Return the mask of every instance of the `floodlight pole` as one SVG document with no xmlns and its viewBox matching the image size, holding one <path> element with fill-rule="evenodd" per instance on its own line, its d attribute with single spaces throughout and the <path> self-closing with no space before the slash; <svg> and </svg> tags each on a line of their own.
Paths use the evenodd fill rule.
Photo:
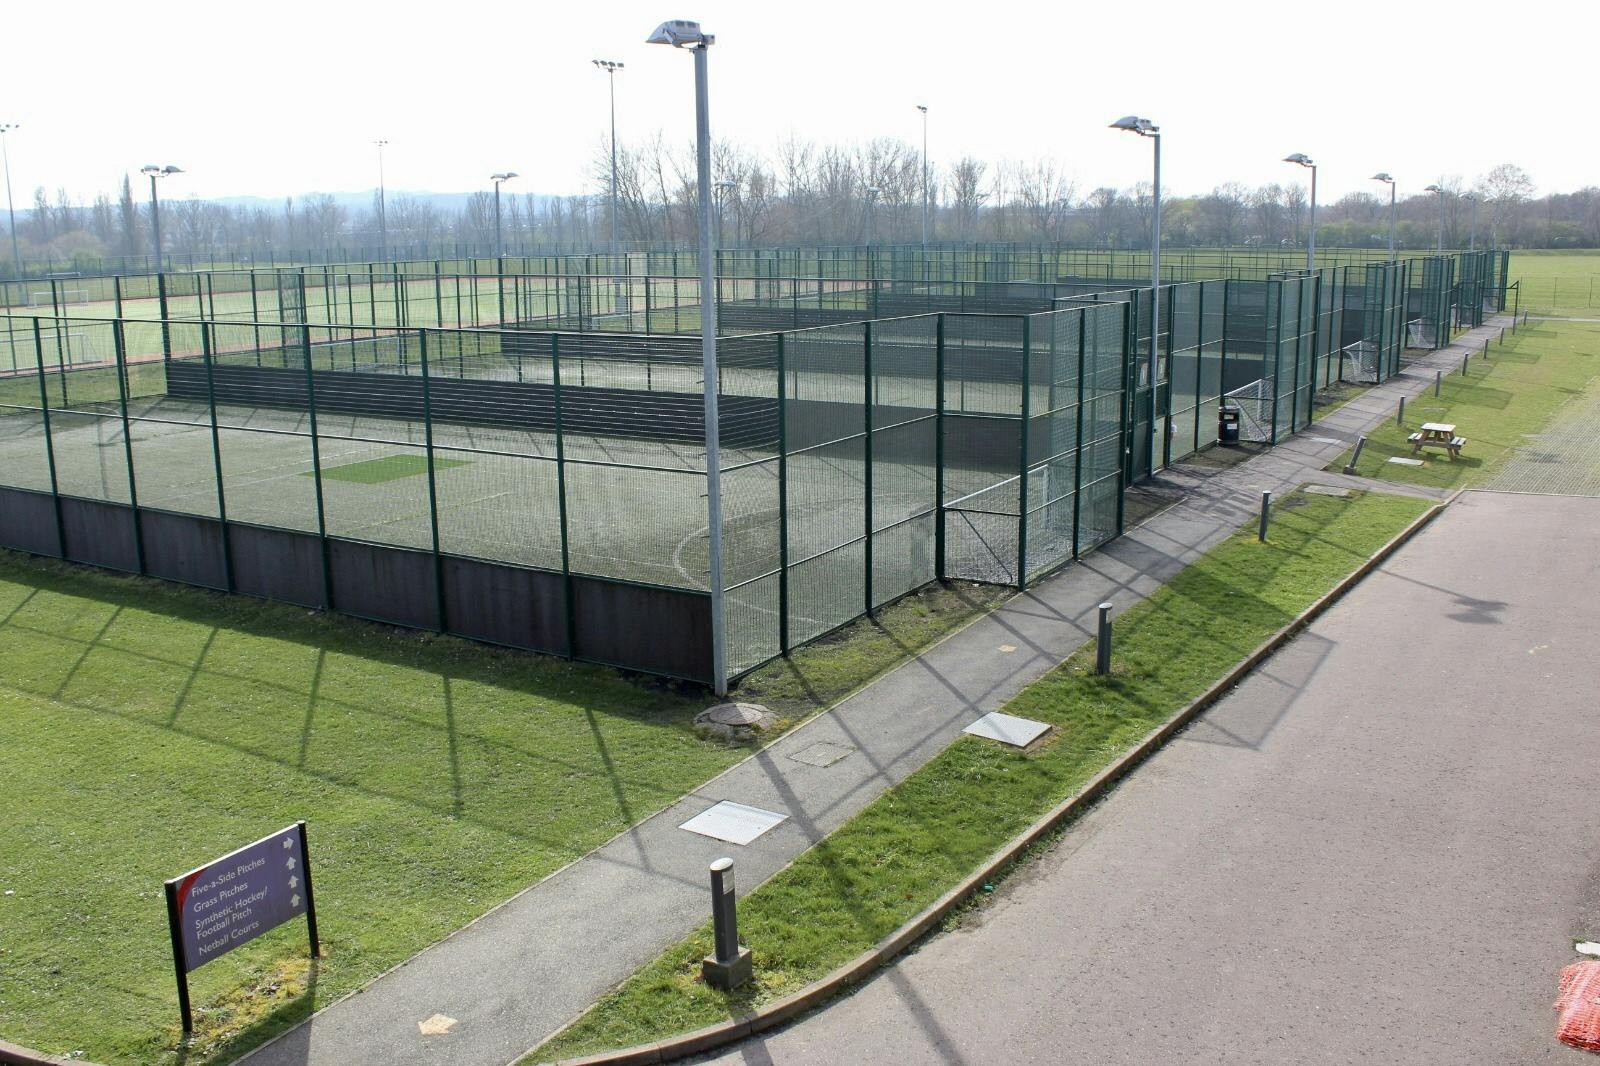
<svg viewBox="0 0 1600 1066">
<path fill-rule="evenodd" d="M 1161 306 L 1160 290 L 1161 204 L 1161 135 L 1153 126 L 1149 134 L 1153 142 L 1153 225 L 1151 266 L 1152 282 L 1152 305 L 1151 336 L 1149 360 L 1150 410 L 1149 473 L 1154 474 L 1157 431 L 1157 379 Z"/>
<path fill-rule="evenodd" d="M 1438 216 L 1437 233 L 1436 254 L 1443 255 L 1443 247 L 1445 223 L 1445 191 L 1442 185 L 1435 184 L 1428 187 L 1426 191 L 1433 191 L 1438 196 Z"/>
<path fill-rule="evenodd" d="M 379 205 L 380 247 L 382 257 L 386 262 L 388 258 L 387 239 L 386 206 L 384 166 L 384 148 L 388 142 L 382 138 L 374 142 L 377 148 L 379 177 Z"/>
<path fill-rule="evenodd" d="M 1391 198 L 1389 214 L 1388 239 L 1388 257 L 1391 263 L 1395 261 L 1396 201 L 1397 184 L 1394 178 L 1386 172 L 1379 172 L 1373 176 L 1373 179 L 1388 184 L 1391 191 Z"/>
<path fill-rule="evenodd" d="M 159 202 L 156 179 L 181 173 L 181 169 L 173 165 L 161 166 L 150 164 L 141 168 L 141 172 L 149 177 L 150 187 L 153 240 L 155 259 L 155 270 L 159 273 L 162 269 L 162 243 L 159 214 Z"/>
<path fill-rule="evenodd" d="M 1479 196 L 1475 194 L 1466 194 L 1466 198 L 1471 202 L 1472 206 L 1470 217 L 1471 219 L 1469 235 L 1469 251 L 1475 251 Z"/>
<path fill-rule="evenodd" d="M 1309 219 L 1306 268 L 1308 272 L 1314 271 L 1315 255 L 1318 166 L 1313 163 L 1310 167 L 1311 173 Z"/>
<path fill-rule="evenodd" d="M 1311 172 L 1310 199 L 1310 221 L 1307 245 L 1306 269 L 1308 273 L 1314 270 L 1315 254 L 1315 228 L 1317 197 L 1317 164 L 1303 153 L 1295 153 L 1285 157 L 1284 161 L 1309 168 Z"/>
<path fill-rule="evenodd" d="M 1150 433 L 1147 472 L 1153 475 L 1155 464 L 1155 446 L 1158 410 L 1157 393 L 1157 381 L 1159 366 L 1160 298 L 1161 152 L 1160 127 L 1148 119 L 1133 115 L 1128 115 L 1112 123 L 1111 128 L 1151 138 L 1153 142 L 1153 209 L 1151 244 L 1152 309 L 1151 318 L 1151 335 L 1147 378 L 1150 391 Z"/>
<path fill-rule="evenodd" d="M 715 234 L 712 214 L 711 143 L 709 117 L 707 51 L 715 36 L 703 33 L 697 23 L 681 20 L 662 23 L 647 42 L 688 48 L 693 54 L 696 96 L 696 132 L 702 361 L 707 487 L 708 555 L 712 651 L 711 676 L 714 693 L 723 697 L 727 692 L 721 492 L 716 325 Z"/>
<path fill-rule="evenodd" d="M 3 157 L 6 189 L 10 238 L 13 254 L 14 274 L 17 279 L 22 278 L 22 271 L 13 204 L 11 179 L 9 167 L 8 138 L 4 135 L 20 127 L 18 123 L 0 123 L 0 159 Z"/>
<path fill-rule="evenodd" d="M 928 139 L 928 106 L 918 104 L 917 108 L 922 116 L 923 133 L 922 162 L 923 207 L 922 214 L 922 246 L 925 252 L 929 242 L 930 189 L 929 176 Z"/>
<path fill-rule="evenodd" d="M 158 171 L 146 171 L 149 178 L 153 236 L 154 264 L 156 272 L 162 272 L 162 241 L 159 214 L 159 202 L 157 186 Z"/>
<path fill-rule="evenodd" d="M 711 139 L 709 119 L 707 49 L 712 41 L 709 37 L 693 47 L 696 95 L 697 162 L 699 197 L 701 321 L 707 481 L 709 558 L 713 647 L 713 686 L 718 696 L 727 694 L 725 647 L 720 475 L 720 433 L 718 411 L 716 296 L 714 269 L 715 249 L 711 212 Z"/>
<path fill-rule="evenodd" d="M 501 186 L 503 182 L 519 176 L 516 172 L 508 171 L 494 174 L 490 176 L 494 186 L 494 240 L 495 257 L 497 261 L 503 257 L 502 229 L 501 220 Z"/>
<path fill-rule="evenodd" d="M 618 228 L 618 175 L 615 96 L 615 72 L 624 68 L 624 63 L 605 60 L 593 60 L 593 64 L 607 73 L 608 77 L 610 100 L 610 240 L 611 250 L 614 255 L 619 249 Z"/>
</svg>

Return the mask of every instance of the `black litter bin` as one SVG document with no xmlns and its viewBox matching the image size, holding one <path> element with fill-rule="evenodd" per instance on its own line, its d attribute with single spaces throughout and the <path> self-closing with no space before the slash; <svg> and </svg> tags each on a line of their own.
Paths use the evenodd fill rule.
<svg viewBox="0 0 1600 1066">
<path fill-rule="evenodd" d="M 1240 443 L 1240 410 L 1235 407 L 1223 406 L 1219 408 L 1218 437 L 1219 443 L 1226 445 Z"/>
</svg>

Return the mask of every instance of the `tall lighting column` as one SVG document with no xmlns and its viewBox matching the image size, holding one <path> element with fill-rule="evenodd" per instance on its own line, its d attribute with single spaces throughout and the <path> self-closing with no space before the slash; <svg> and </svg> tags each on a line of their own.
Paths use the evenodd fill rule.
<svg viewBox="0 0 1600 1066">
<path fill-rule="evenodd" d="M 619 250 L 618 223 L 618 173 L 616 127 L 615 84 L 615 73 L 625 68 L 623 63 L 600 59 L 592 60 L 593 65 L 602 70 L 608 75 L 610 102 L 610 245 L 613 255 Z"/>
<path fill-rule="evenodd" d="M 716 295 L 714 271 L 715 235 L 713 228 L 707 54 L 716 37 L 703 32 L 698 22 L 674 20 L 662 23 L 647 39 L 648 43 L 689 49 L 693 57 L 696 95 L 696 136 L 703 392 L 707 486 L 708 554 L 712 640 L 712 683 L 716 695 L 727 695 L 727 677 L 720 470 L 720 450 L 717 387 Z"/>
<path fill-rule="evenodd" d="M 1380 171 L 1374 175 L 1372 179 L 1389 185 L 1391 196 L 1390 200 L 1388 234 L 1388 255 L 1391 262 L 1395 261 L 1396 203 L 1397 199 L 1396 194 L 1397 187 L 1395 179 L 1387 172 Z"/>
<path fill-rule="evenodd" d="M 1303 153 L 1295 153 L 1285 157 L 1284 161 L 1309 168 L 1311 172 L 1310 195 L 1310 215 L 1306 262 L 1307 272 L 1314 270 L 1315 254 L 1316 222 L 1317 192 L 1317 164 Z"/>
<path fill-rule="evenodd" d="M 1114 121 L 1110 127 L 1153 139 L 1153 219 L 1151 247 L 1152 311 L 1148 374 L 1150 401 L 1149 409 L 1151 434 L 1147 473 L 1153 474 L 1155 466 L 1155 445 L 1158 416 L 1157 390 L 1160 319 L 1161 169 L 1161 151 L 1160 128 L 1149 119 L 1130 115 Z"/>
</svg>

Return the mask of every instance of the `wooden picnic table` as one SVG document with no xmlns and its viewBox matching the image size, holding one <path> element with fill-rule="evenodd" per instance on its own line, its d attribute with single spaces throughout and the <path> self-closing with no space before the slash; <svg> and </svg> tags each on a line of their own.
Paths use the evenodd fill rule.
<svg viewBox="0 0 1600 1066">
<path fill-rule="evenodd" d="M 1425 447 L 1444 448 L 1453 459 L 1459 457 L 1461 448 L 1465 445 L 1466 439 L 1455 435 L 1456 426 L 1452 424 L 1427 422 L 1422 424 L 1418 432 L 1411 433 L 1408 438 L 1412 446 L 1412 455 L 1418 455 Z"/>
</svg>

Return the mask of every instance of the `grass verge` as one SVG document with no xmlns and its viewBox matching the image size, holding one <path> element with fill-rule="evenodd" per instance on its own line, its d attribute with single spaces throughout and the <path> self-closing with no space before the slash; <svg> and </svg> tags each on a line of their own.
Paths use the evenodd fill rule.
<svg viewBox="0 0 1600 1066">
<path fill-rule="evenodd" d="M 1552 322 L 1524 325 L 1513 335 L 1507 332 L 1504 345 L 1490 343 L 1487 360 L 1475 354 L 1465 375 L 1458 369 L 1444 377 L 1438 398 L 1430 390 L 1406 403 L 1406 424 L 1398 425 L 1392 418 L 1369 433 L 1356 474 L 1398 482 L 1445 488 L 1467 487 L 1489 478 L 1515 449 L 1527 443 L 1525 437 L 1545 428 L 1562 405 L 1586 392 L 1600 368 L 1600 326 Z M 1390 457 L 1412 457 L 1407 436 L 1424 422 L 1454 423 L 1467 442 L 1460 458 L 1451 459 L 1434 450 L 1426 451 L 1422 467 L 1388 463 Z M 1349 458 L 1348 452 L 1324 469 L 1342 471 Z"/>
<path fill-rule="evenodd" d="M 929 905 L 977 865 L 1165 720 L 1358 566 L 1427 507 L 1425 500 L 1376 494 L 1338 498 L 1295 493 L 1276 506 L 1270 542 L 1257 544 L 1253 528 L 1236 533 L 1120 618 L 1114 671 L 1108 678 L 1091 674 L 1093 650 L 1087 647 L 1016 696 L 1005 710 L 1051 723 L 1056 732 L 1039 750 L 1026 753 L 963 737 L 740 902 L 741 932 L 755 954 L 757 980 L 735 994 L 720 993 L 699 981 L 698 965 L 711 946 L 708 926 L 648 964 L 527 1060 L 543 1061 L 632 1045 L 711 1025 L 797 991 L 866 950 Z"/>
<path fill-rule="evenodd" d="M 0 642 L 7 666 L 0 683 L 0 758 L 7 770 L 7 815 L 0 825 L 0 1034 L 41 1050 L 114 1063 L 176 1062 L 177 1016 L 161 882 L 301 816 L 309 821 L 325 957 L 311 968 L 298 922 L 269 934 L 192 974 L 198 1034 L 182 1061 L 201 1064 L 230 1058 L 286 1028 L 682 795 L 745 756 L 749 749 L 701 738 L 691 718 L 711 701 L 704 691 L 596 667 L 0 552 Z M 914 596 L 747 678 L 742 695 L 772 699 L 790 723 L 802 720 L 989 607 L 1004 593 L 955 585 Z"/>
</svg>

